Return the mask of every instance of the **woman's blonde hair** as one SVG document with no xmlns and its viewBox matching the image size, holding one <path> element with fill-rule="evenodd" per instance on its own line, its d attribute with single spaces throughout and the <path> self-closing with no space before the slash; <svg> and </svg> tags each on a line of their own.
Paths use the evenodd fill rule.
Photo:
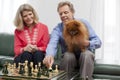
<svg viewBox="0 0 120 80">
<path fill-rule="evenodd" d="M 34 22 L 35 24 L 38 23 L 39 19 L 37 14 L 35 10 L 31 5 L 27 4 L 25 4 L 21 5 L 18 9 L 14 20 L 14 24 L 17 28 L 18 30 L 22 30 L 25 25 L 22 18 L 22 12 L 25 11 L 32 11 L 34 16 Z"/>
<path fill-rule="evenodd" d="M 59 8 L 64 6 L 67 5 L 71 11 L 71 12 L 75 13 L 75 11 L 74 7 L 72 3 L 68 1 L 64 1 L 62 2 L 61 2 L 58 4 L 57 11 L 59 11 Z"/>
</svg>

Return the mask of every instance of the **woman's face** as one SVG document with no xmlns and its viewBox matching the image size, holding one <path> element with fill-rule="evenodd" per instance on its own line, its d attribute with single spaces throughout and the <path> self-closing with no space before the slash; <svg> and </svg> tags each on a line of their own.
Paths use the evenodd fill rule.
<svg viewBox="0 0 120 80">
<path fill-rule="evenodd" d="M 27 26 L 31 26 L 34 22 L 34 15 L 32 11 L 23 11 L 22 13 L 22 17 L 24 22 Z"/>
</svg>

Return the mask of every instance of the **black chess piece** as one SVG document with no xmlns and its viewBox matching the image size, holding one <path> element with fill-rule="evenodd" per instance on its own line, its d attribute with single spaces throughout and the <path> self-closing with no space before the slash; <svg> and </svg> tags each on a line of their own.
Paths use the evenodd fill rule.
<svg viewBox="0 0 120 80">
<path fill-rule="evenodd" d="M 42 75 L 46 75 L 46 68 L 47 70 L 46 66 L 42 66 L 42 72 L 41 70 Z"/>
<path fill-rule="evenodd" d="M 22 66 L 21 64 L 20 67 L 19 74 L 24 74 L 25 73 L 24 68 L 23 64 Z"/>
<path fill-rule="evenodd" d="M 30 66 L 28 69 L 28 76 L 32 76 L 32 68 Z"/>
<path fill-rule="evenodd" d="M 41 77 L 42 73 L 41 68 L 41 66 L 39 66 L 38 69 L 37 77 Z"/>
<path fill-rule="evenodd" d="M 46 76 L 49 77 L 49 70 L 47 68 L 46 72 Z"/>
<path fill-rule="evenodd" d="M 6 64 L 5 64 L 3 69 L 2 72 L 3 74 L 7 75 L 8 73 L 8 68 L 7 70 L 8 65 Z"/>
<path fill-rule="evenodd" d="M 37 77 L 41 77 L 41 72 L 39 71 L 38 70 Z"/>
<path fill-rule="evenodd" d="M 49 72 L 52 72 L 53 71 L 52 68 L 49 68 Z"/>
</svg>

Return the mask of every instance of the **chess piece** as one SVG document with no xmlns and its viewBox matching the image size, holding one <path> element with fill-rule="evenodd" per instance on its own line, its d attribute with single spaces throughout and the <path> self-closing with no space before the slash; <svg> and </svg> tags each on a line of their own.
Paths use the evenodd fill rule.
<svg viewBox="0 0 120 80">
<path fill-rule="evenodd" d="M 58 73 L 58 65 L 56 65 L 55 68 L 54 72 Z"/>
<path fill-rule="evenodd" d="M 47 68 L 45 67 L 47 66 L 42 66 L 42 72 L 41 70 L 42 75 L 45 75 L 45 72 Z"/>
<path fill-rule="evenodd" d="M 47 69 L 45 74 L 48 78 L 49 76 L 49 70 Z"/>
<path fill-rule="evenodd" d="M 25 65 L 29 66 L 28 65 L 28 62 L 29 61 L 25 60 Z"/>
<path fill-rule="evenodd" d="M 33 62 L 30 62 L 30 65 L 28 69 L 28 76 L 32 76 L 34 68 L 33 70 Z"/>
<path fill-rule="evenodd" d="M 7 75 L 8 74 L 8 70 L 7 66 L 8 68 L 7 61 L 4 65 L 4 67 L 2 71 L 3 74 Z"/>
<path fill-rule="evenodd" d="M 35 71 L 37 74 L 38 70 L 37 65 L 35 65 L 34 73 Z"/>
<path fill-rule="evenodd" d="M 11 71 L 10 69 L 11 73 L 14 73 L 14 65 L 12 63 L 11 67 Z"/>
<path fill-rule="evenodd" d="M 16 63 L 14 63 L 13 66 L 14 69 L 16 69 Z"/>
<path fill-rule="evenodd" d="M 41 63 L 39 61 L 38 66 L 38 70 L 37 77 L 41 77 L 42 72 L 41 69 Z"/>
<path fill-rule="evenodd" d="M 33 74 L 34 69 L 33 66 L 33 62 L 30 62 L 31 71 Z"/>
<path fill-rule="evenodd" d="M 20 71 L 20 67 L 21 63 L 19 61 L 18 66 L 18 73 Z"/>
<path fill-rule="evenodd" d="M 52 67 L 49 67 L 49 71 L 52 72 Z"/>
<path fill-rule="evenodd" d="M 22 63 L 20 66 L 19 74 L 23 74 L 22 75 L 25 73 L 24 69 L 24 65 Z"/>
<path fill-rule="evenodd" d="M 38 66 L 39 67 L 41 67 L 41 63 L 39 61 Z"/>
<path fill-rule="evenodd" d="M 38 70 L 37 65 L 35 65 L 34 74 L 34 76 L 37 76 Z"/>
<path fill-rule="evenodd" d="M 28 61 L 26 59 L 25 63 L 24 68 L 26 75 L 28 72 Z"/>
<path fill-rule="evenodd" d="M 11 65 L 12 64 L 8 63 L 8 68 L 7 66 L 8 71 L 11 69 Z"/>
<path fill-rule="evenodd" d="M 28 72 L 28 76 L 32 76 L 32 69 L 33 68 L 29 67 Z"/>
</svg>

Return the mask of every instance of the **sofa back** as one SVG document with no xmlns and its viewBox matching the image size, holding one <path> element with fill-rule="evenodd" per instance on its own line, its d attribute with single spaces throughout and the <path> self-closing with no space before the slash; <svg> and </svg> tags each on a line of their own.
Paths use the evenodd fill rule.
<svg viewBox="0 0 120 80">
<path fill-rule="evenodd" d="M 4 33 L 0 33 L 0 55 L 7 56 L 14 56 L 14 35 L 12 34 Z"/>
</svg>

